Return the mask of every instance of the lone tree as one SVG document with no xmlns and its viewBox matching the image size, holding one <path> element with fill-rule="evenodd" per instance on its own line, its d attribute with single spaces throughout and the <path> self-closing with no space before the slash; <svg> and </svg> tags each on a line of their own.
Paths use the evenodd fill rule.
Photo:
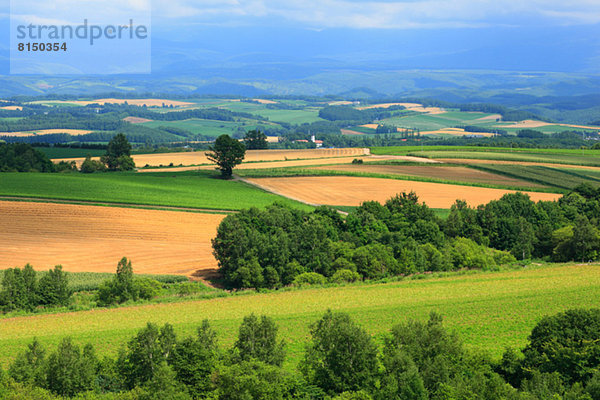
<svg viewBox="0 0 600 400">
<path fill-rule="evenodd" d="M 268 145 L 267 138 L 266 134 L 257 129 L 253 130 L 247 132 L 244 141 L 245 146 L 249 150 L 268 149 Z"/>
<path fill-rule="evenodd" d="M 106 154 L 101 157 L 102 163 L 106 164 L 109 170 L 114 171 L 123 171 L 132 170 L 135 168 L 135 164 L 131 156 L 131 146 L 124 134 L 120 133 L 112 138 L 109 143 Z"/>
<path fill-rule="evenodd" d="M 208 159 L 216 163 L 218 168 L 221 172 L 222 178 L 226 179 L 230 179 L 232 175 L 232 171 L 235 166 L 241 163 L 244 158 L 246 149 L 244 144 L 234 139 L 227 135 L 221 135 L 216 140 L 214 146 L 209 147 L 210 153 L 205 153 Z"/>
</svg>

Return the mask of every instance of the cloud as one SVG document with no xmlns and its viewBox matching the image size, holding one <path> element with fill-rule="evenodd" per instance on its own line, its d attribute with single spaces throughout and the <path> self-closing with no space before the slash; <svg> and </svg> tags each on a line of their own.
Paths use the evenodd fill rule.
<svg viewBox="0 0 600 400">
<path fill-rule="evenodd" d="M 43 0 L 11 0 L 11 19 L 21 21 L 25 19 L 30 23 L 42 23 L 46 21 L 53 24 L 69 24 L 80 23 L 85 19 L 101 24 L 107 24 L 125 22 L 130 18 L 137 20 L 150 20 L 151 0 L 55 0 L 51 1 Z"/>
<path fill-rule="evenodd" d="M 160 20 L 169 19 L 185 19 L 200 23 L 224 23 L 253 24 L 253 19 L 270 20 L 274 23 L 297 23 L 313 29 L 342 27 L 353 28 L 381 28 L 392 29 L 417 28 L 471 27 L 524 24 L 528 21 L 532 25 L 542 24 L 568 25 L 600 23 L 600 2 L 596 0 L 573 0 L 568 2 L 553 0 L 429 0 L 393 1 L 321 0 L 317 1 L 295 0 L 227 0 L 223 1 L 209 0 L 153 0 L 153 12 Z"/>
</svg>

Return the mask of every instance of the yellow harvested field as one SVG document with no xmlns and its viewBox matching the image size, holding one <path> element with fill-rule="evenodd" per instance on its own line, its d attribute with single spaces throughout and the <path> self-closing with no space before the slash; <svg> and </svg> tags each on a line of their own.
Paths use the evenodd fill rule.
<svg viewBox="0 0 600 400">
<path fill-rule="evenodd" d="M 354 103 L 351 101 L 332 101 L 334 102 L 330 102 L 327 104 L 331 106 L 346 105 L 351 105 Z"/>
<path fill-rule="evenodd" d="M 4 107 L 0 107 L 0 109 L 5 110 L 13 110 L 11 111 L 20 110 L 18 111 L 22 110 L 22 107 L 18 106 L 2 106 Z"/>
<path fill-rule="evenodd" d="M 359 156 L 368 154 L 369 149 L 359 148 L 339 148 L 335 149 L 319 149 L 297 150 L 250 150 L 246 152 L 245 162 L 270 161 L 279 161 L 299 159 L 322 158 Z M 207 158 L 204 151 L 188 152 L 165 153 L 134 155 L 132 156 L 137 166 L 142 167 L 146 165 L 154 166 L 167 165 L 171 164 L 187 166 L 191 165 L 210 164 L 211 162 Z M 65 161 L 76 161 L 79 166 L 84 160 L 84 158 L 72 158 L 68 159 L 55 159 L 54 162 Z"/>
<path fill-rule="evenodd" d="M 367 128 L 372 129 L 377 129 L 378 125 L 379 124 L 364 124 L 359 126 Z"/>
<path fill-rule="evenodd" d="M 123 104 L 126 102 L 130 105 L 153 107 L 161 107 L 162 105 L 169 106 L 180 107 L 193 105 L 195 103 L 164 99 L 126 99 L 105 98 L 101 99 L 97 99 L 89 101 L 84 101 L 80 100 L 74 101 L 36 101 L 31 103 L 58 104 L 75 104 L 83 106 L 86 106 L 90 104 L 98 104 L 102 105 L 107 104 Z"/>
<path fill-rule="evenodd" d="M 279 137 L 277 136 L 267 136 L 267 142 L 270 143 L 278 143 L 279 141 Z"/>
<path fill-rule="evenodd" d="M 131 259 L 136 273 L 189 275 L 198 270 L 215 268 L 217 264 L 212 254 L 211 240 L 216 234 L 217 227 L 225 215 L 112 207 L 23 202 L 0 201 L 0 269 L 31 264 L 37 269 L 42 270 L 61 264 L 67 272 L 114 272 L 118 261 L 124 256 Z"/>
<path fill-rule="evenodd" d="M 480 122 L 491 121 L 495 121 L 502 118 L 502 115 L 500 114 L 494 114 L 486 116 L 474 120 L 471 122 Z M 475 113 L 480 114 L 479 112 L 469 112 L 471 113 Z"/>
<path fill-rule="evenodd" d="M 359 156 L 355 157 L 324 158 L 312 159 L 280 161 L 253 163 L 243 163 L 235 168 L 237 170 L 260 169 L 313 166 L 318 165 L 324 165 L 328 164 L 333 165 L 351 164 L 354 159 L 361 159 L 367 161 L 375 159 L 375 156 Z M 203 166 L 175 167 L 167 168 L 141 169 L 138 172 L 144 173 L 149 172 L 177 172 L 195 170 L 215 170 L 215 165 L 205 165 Z M 377 156 L 377 160 L 396 160 L 400 157 L 404 158 L 405 156 Z M 426 160 L 422 162 L 438 163 L 436 161 L 422 158 L 408 157 L 407 161 L 417 161 Z"/>
<path fill-rule="evenodd" d="M 497 127 L 512 128 L 535 128 L 547 126 L 551 125 L 555 125 L 562 126 L 570 128 L 577 128 L 581 129 L 600 130 L 600 126 L 583 125 L 569 124 L 565 124 L 561 123 L 559 124 L 543 122 L 544 121 L 528 120 L 521 121 L 515 122 L 508 124 L 501 125 L 497 125 Z"/>
<path fill-rule="evenodd" d="M 134 117 L 130 116 L 122 119 L 133 124 L 145 123 L 146 122 L 150 122 L 153 120 L 139 117 Z"/>
<path fill-rule="evenodd" d="M 67 134 L 75 136 L 88 134 L 92 132 L 91 130 L 69 129 L 44 129 L 46 130 L 31 131 L 9 132 L 0 132 L 0 136 L 25 137 L 40 135 L 59 134 Z"/>
<path fill-rule="evenodd" d="M 512 193 L 516 191 L 435 183 L 375 178 L 351 177 L 334 176 L 336 177 L 300 177 L 278 178 L 262 178 L 248 179 L 253 183 L 275 193 L 294 199 L 313 204 L 358 206 L 365 201 L 372 200 L 384 202 L 398 193 L 415 191 L 422 202 L 433 208 L 449 208 L 458 199 L 465 200 L 469 205 L 474 206 L 498 199 L 507 193 Z M 555 200 L 561 197 L 561 194 L 529 192 L 525 192 L 535 201 L 544 200 Z"/>
<path fill-rule="evenodd" d="M 461 136 L 474 135 L 486 137 L 491 137 L 495 134 L 487 132 L 467 132 L 461 128 L 447 128 L 438 130 L 430 131 L 422 131 L 420 135 L 433 135 L 444 134 L 456 136 Z"/>
<path fill-rule="evenodd" d="M 558 125 L 567 127 L 585 129 L 594 129 L 600 131 L 600 126 L 583 125 L 565 124 L 558 124 Z"/>
<path fill-rule="evenodd" d="M 277 102 L 275 101 L 264 99 L 252 99 L 255 101 L 261 104 L 277 104 Z"/>
<path fill-rule="evenodd" d="M 540 121 L 532 120 L 525 120 L 521 121 L 515 122 L 509 124 L 497 125 L 495 126 L 501 128 L 505 127 L 514 128 L 535 128 L 550 125 L 549 123 Z"/>
<path fill-rule="evenodd" d="M 460 182 L 471 182 L 483 184 L 503 185 L 511 187 L 546 187 L 543 185 L 537 184 L 522 180 L 465 167 L 459 167 L 435 165 L 410 166 L 396 165 L 361 165 L 352 164 L 348 165 L 342 165 L 313 167 L 312 169 L 346 172 L 372 173 L 419 177 L 426 178 L 434 178 Z"/>
<path fill-rule="evenodd" d="M 370 109 L 375 108 L 388 108 L 394 106 L 404 106 L 407 110 L 425 113 L 434 114 L 441 114 L 445 112 L 442 108 L 436 107 L 424 107 L 423 105 L 416 103 L 380 103 L 382 104 L 368 105 L 370 106 L 357 107 L 357 109 L 362 110 Z"/>
</svg>

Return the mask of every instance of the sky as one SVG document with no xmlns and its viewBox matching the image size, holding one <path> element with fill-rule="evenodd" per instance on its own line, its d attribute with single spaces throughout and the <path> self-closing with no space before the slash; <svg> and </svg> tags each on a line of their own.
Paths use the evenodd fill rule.
<svg viewBox="0 0 600 400">
<path fill-rule="evenodd" d="M 155 0 L 152 5 L 158 22 L 167 26 L 173 22 L 224 25 L 253 25 L 258 23 L 273 25 L 295 25 L 315 29 L 338 28 L 404 30 L 408 29 L 475 28 L 488 27 L 555 26 L 595 24 L 600 23 L 600 3 L 596 0 L 526 0 L 522 1 L 510 0 L 433 0 L 377 1 L 322 0 L 316 1 L 290 0 L 283 1 L 271 0 L 244 1 L 228 0 L 223 1 Z"/>
<path fill-rule="evenodd" d="M 254 54 L 266 60 L 328 59 L 338 67 L 363 67 L 371 61 L 378 67 L 437 69 L 441 68 L 512 69 L 600 73 L 600 0 L 416 0 L 394 1 L 324 0 L 315 1 L 285 0 L 12 0 L 15 20 L 35 17 L 39 23 L 78 23 L 87 10 L 101 4 L 101 11 L 88 13 L 98 20 L 107 23 L 117 20 L 116 15 L 144 15 L 151 11 L 152 27 L 153 68 L 165 67 L 171 60 L 176 63 L 216 61 L 220 63 L 241 57 L 247 60 Z M 0 0 L 0 50 L 8 48 L 8 34 L 9 0 Z"/>
</svg>

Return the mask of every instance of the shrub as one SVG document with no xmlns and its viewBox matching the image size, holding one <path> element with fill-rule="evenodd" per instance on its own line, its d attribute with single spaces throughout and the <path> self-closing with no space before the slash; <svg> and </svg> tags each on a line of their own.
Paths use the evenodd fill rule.
<svg viewBox="0 0 600 400">
<path fill-rule="evenodd" d="M 296 276 L 293 282 L 293 286 L 316 285 L 321 285 L 326 283 L 326 278 L 322 275 L 318 273 L 312 272 L 307 272 Z"/>
<path fill-rule="evenodd" d="M 90 156 L 87 156 L 80 168 L 80 172 L 85 173 L 103 172 L 107 169 L 104 163 L 101 162 L 96 160 L 92 160 Z"/>
<path fill-rule="evenodd" d="M 113 304 L 119 304 L 131 300 L 135 301 L 141 298 L 147 300 L 157 296 L 162 286 L 159 282 L 148 278 L 134 278 L 131 261 L 124 257 L 118 263 L 116 275 L 110 280 L 103 282 L 100 286 L 96 295 L 97 300 L 99 305 L 106 306 Z"/>
<path fill-rule="evenodd" d="M 72 292 L 68 287 L 69 283 L 67 274 L 62 271 L 62 266 L 58 265 L 53 270 L 49 270 L 48 273 L 41 277 L 38 284 L 39 302 L 44 305 L 65 306 L 69 304 L 71 298 Z"/>
<path fill-rule="evenodd" d="M 360 274 L 354 271 L 347 269 L 339 269 L 330 279 L 330 281 L 335 283 L 354 282 L 359 281 L 361 278 Z"/>
</svg>

